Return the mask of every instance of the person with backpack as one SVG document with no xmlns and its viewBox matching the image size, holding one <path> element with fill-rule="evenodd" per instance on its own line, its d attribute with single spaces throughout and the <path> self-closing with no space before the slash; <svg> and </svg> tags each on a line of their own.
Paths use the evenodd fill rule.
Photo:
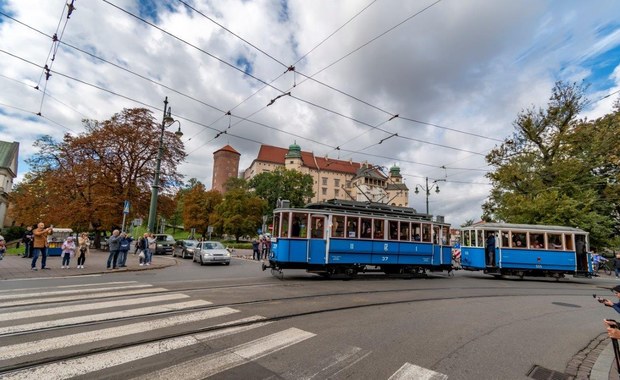
<svg viewBox="0 0 620 380">
<path fill-rule="evenodd" d="M 121 236 L 119 248 L 118 267 L 126 267 L 126 265 L 127 255 L 130 248 L 131 243 L 133 239 L 125 232 L 121 232 Z"/>
</svg>

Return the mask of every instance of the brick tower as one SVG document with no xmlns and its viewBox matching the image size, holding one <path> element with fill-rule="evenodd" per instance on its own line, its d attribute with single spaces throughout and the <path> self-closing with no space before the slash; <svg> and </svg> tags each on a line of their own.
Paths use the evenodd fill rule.
<svg viewBox="0 0 620 380">
<path fill-rule="evenodd" d="M 224 195 L 225 191 L 224 186 L 227 180 L 231 177 L 238 177 L 239 169 L 240 153 L 229 145 L 226 145 L 213 153 L 214 161 L 213 166 L 212 189 L 217 190 Z"/>
</svg>

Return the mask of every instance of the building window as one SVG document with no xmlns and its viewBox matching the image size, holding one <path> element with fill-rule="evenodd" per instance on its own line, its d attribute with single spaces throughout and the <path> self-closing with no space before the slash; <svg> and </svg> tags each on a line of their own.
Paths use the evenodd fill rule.
<svg viewBox="0 0 620 380">
<path fill-rule="evenodd" d="M 334 186 L 337 188 L 341 187 L 340 186 L 340 179 L 334 179 Z"/>
<path fill-rule="evenodd" d="M 326 177 L 322 177 L 322 185 L 325 186 L 326 186 L 328 182 L 328 178 Z"/>
<path fill-rule="evenodd" d="M 327 195 L 327 188 L 322 188 L 322 195 Z"/>
<path fill-rule="evenodd" d="M 346 183 L 345 187 L 346 186 L 348 188 L 350 188 L 352 184 L 353 183 L 349 180 L 347 180 Z"/>
<path fill-rule="evenodd" d="M 334 194 L 337 199 L 339 196 L 339 189 L 335 189 Z"/>
</svg>

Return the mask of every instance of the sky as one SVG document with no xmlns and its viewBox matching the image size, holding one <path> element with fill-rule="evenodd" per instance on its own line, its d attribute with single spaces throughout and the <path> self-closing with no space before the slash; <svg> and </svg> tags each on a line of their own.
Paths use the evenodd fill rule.
<svg viewBox="0 0 620 380">
<path fill-rule="evenodd" d="M 36 152 L 32 142 L 46 134 L 59 140 L 67 133 L 75 135 L 83 132 L 82 119 L 105 120 L 125 108 L 143 107 L 151 109 L 156 120 L 161 120 L 166 96 L 175 119 L 179 121 L 188 158 L 178 168 L 186 179 L 196 178 L 211 188 L 213 152 L 228 144 L 241 153 L 240 170 L 249 167 L 261 144 L 285 147 L 295 143 L 318 156 L 375 164 L 387 169 L 398 165 L 410 191 L 409 206 L 426 212 L 426 179 L 432 189 L 428 198 L 430 212 L 457 226 L 468 220 L 479 220 L 491 187 L 485 175 L 491 169 L 485 162 L 485 154 L 512 135 L 518 112 L 533 107 L 545 107 L 557 80 L 585 84 L 590 102 L 580 117 L 593 119 L 611 112 L 620 87 L 620 2 L 613 0 L 582 1 L 394 0 L 182 0 L 104 0 L 74 1 L 74 10 L 68 15 L 70 0 L 0 0 L 0 140 L 20 142 L 18 181 L 30 170 L 25 161 Z"/>
</svg>

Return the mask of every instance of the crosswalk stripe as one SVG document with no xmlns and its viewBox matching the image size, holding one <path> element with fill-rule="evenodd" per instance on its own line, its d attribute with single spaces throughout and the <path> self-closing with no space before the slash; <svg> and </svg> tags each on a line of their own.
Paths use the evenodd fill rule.
<svg viewBox="0 0 620 380">
<path fill-rule="evenodd" d="M 173 316 L 156 320 L 141 322 L 92 331 L 62 336 L 0 347 L 0 360 L 4 360 L 42 352 L 56 350 L 92 342 L 106 340 L 163 328 L 224 316 L 238 312 L 238 310 L 226 307 L 215 309 Z"/>
<path fill-rule="evenodd" d="M 95 287 L 103 285 L 109 286 L 111 285 L 115 285 L 134 284 L 138 281 L 123 281 L 121 282 L 116 282 L 88 284 L 64 285 L 60 285 L 56 287 L 59 288 L 66 289 L 73 288 Z M 45 290 L 50 288 L 48 287 L 38 287 L 36 288 L 30 288 L 20 289 L 17 291 L 28 292 L 38 290 Z M 0 290 L 0 294 L 5 293 L 14 293 L 18 290 L 14 289 L 6 289 L 4 290 Z"/>
<path fill-rule="evenodd" d="M 263 337 L 247 343 L 219 352 L 192 360 L 170 367 L 138 377 L 136 378 L 142 380 L 163 379 L 168 380 L 168 379 L 181 377 L 185 380 L 196 379 L 203 379 L 216 374 L 270 354 L 315 336 L 316 334 L 295 328 L 289 328 L 289 329 Z"/>
<path fill-rule="evenodd" d="M 341 351 L 330 350 L 325 354 L 326 358 L 316 363 L 311 363 L 307 365 L 293 368 L 279 376 L 283 379 L 298 380 L 324 379 L 331 378 L 362 360 L 372 353 L 369 351 L 364 352 L 360 347 L 347 347 Z"/>
<path fill-rule="evenodd" d="M 0 328 L 0 335 L 34 330 L 68 325 L 89 322 L 110 320 L 120 318 L 139 316 L 169 311 L 180 310 L 191 308 L 204 306 L 212 304 L 211 302 L 200 300 L 179 303 L 153 306 L 135 309 L 124 310 L 113 312 L 81 316 L 33 323 L 8 326 Z"/>
<path fill-rule="evenodd" d="M 91 290 L 77 289 L 54 291 L 33 293 L 26 291 L 22 293 L 16 294 L 0 295 L 0 301 L 5 300 L 11 300 L 27 298 L 45 297 L 68 294 L 76 294 L 80 295 L 87 291 L 99 292 L 113 290 L 127 289 L 132 288 L 130 289 L 153 287 L 149 284 L 135 284 L 133 285 L 127 285 L 123 287 L 109 287 L 95 288 Z"/>
<path fill-rule="evenodd" d="M 168 339 L 164 340 L 82 357 L 49 364 L 8 373 L 2 375 L 2 379 L 17 380 L 41 379 L 52 380 L 61 380 L 83 375 L 115 366 L 128 363 L 163 353 L 249 330 L 267 325 L 272 322 L 258 322 L 253 324 L 227 328 L 194 335 Z"/>
<path fill-rule="evenodd" d="M 444 380 L 449 379 L 447 375 L 424 368 L 410 363 L 405 363 L 401 368 L 392 375 L 388 380 Z"/>
<path fill-rule="evenodd" d="M 27 318 L 47 316 L 51 315 L 93 310 L 142 304 L 182 299 L 183 298 L 189 298 L 189 296 L 181 293 L 173 293 L 171 294 L 158 295 L 138 298 L 133 298 L 121 300 L 90 303 L 75 305 L 70 305 L 41 309 L 35 309 L 16 312 L 3 313 L 0 321 L 7 321 L 23 319 Z"/>
<path fill-rule="evenodd" d="M 16 300 L 0 302 L 0 307 L 9 307 L 33 304 L 45 302 L 46 303 L 52 303 L 70 301 L 82 301 L 86 299 L 114 297 L 152 293 L 167 291 L 165 288 L 149 288 L 125 290 L 122 288 L 117 288 L 122 290 L 98 293 L 80 293 L 69 296 L 55 297 L 47 297 L 27 299 Z"/>
</svg>

